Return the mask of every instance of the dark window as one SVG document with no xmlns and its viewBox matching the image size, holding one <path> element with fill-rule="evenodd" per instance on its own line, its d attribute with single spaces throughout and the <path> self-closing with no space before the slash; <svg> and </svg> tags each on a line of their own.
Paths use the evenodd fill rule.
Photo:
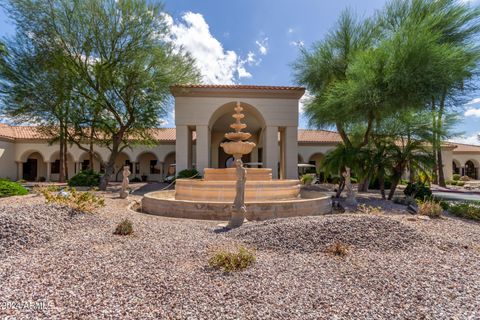
<svg viewBox="0 0 480 320">
<path fill-rule="evenodd" d="M 157 169 L 157 166 L 156 168 L 158 161 L 156 160 L 150 160 L 150 174 L 160 174 L 160 169 Z"/>
<path fill-rule="evenodd" d="M 133 172 L 133 163 L 129 160 L 125 160 L 125 166 L 129 166 L 130 173 L 131 172 Z M 123 167 L 122 170 L 123 172 Z"/>
<path fill-rule="evenodd" d="M 81 170 L 84 171 L 90 169 L 90 160 L 87 160 L 87 159 L 83 161 L 81 166 Z"/>
<path fill-rule="evenodd" d="M 59 174 L 60 172 L 60 160 L 54 160 L 56 161 L 52 162 L 51 167 L 51 174 Z"/>
</svg>

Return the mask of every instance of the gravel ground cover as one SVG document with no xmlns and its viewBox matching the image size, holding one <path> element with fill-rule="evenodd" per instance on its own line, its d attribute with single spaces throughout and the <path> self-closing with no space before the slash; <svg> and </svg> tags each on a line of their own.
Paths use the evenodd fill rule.
<svg viewBox="0 0 480 320">
<path fill-rule="evenodd" d="M 10 251 L 0 258 L 0 317 L 8 315 L 24 319 L 330 319 L 480 319 L 480 224 L 454 218 L 420 220 L 406 214 L 391 213 L 384 215 L 348 214 L 286 219 L 246 224 L 241 229 L 226 233 L 218 232 L 217 222 L 173 219 L 140 214 L 125 210 L 128 202 L 106 193 L 107 206 L 93 216 L 80 215 L 72 222 L 67 210 L 44 205 L 40 197 L 16 197 L 0 200 L 0 217 L 6 216 L 14 227 L 16 222 L 29 226 L 30 239 L 20 250 Z M 246 271 L 225 274 L 207 267 L 208 251 L 227 243 L 242 243 L 256 248 L 257 263 Z M 324 247 L 334 240 L 341 240 L 353 248 L 344 259 L 324 253 Z M 125 237 L 112 235 L 116 224 L 126 217 L 134 224 L 134 235 Z M 35 223 L 35 216 L 41 219 L 57 219 L 61 221 L 49 223 L 47 229 L 41 229 L 46 223 Z M 46 230 L 50 238 L 37 237 L 35 230 Z"/>
</svg>

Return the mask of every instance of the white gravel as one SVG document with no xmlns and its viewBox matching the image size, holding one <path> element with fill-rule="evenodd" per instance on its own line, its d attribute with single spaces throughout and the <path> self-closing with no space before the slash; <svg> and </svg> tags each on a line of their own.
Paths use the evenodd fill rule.
<svg viewBox="0 0 480 320">
<path fill-rule="evenodd" d="M 171 219 L 134 213 L 126 210 L 127 201 L 107 196 L 107 207 L 94 216 L 80 215 L 72 221 L 69 214 L 42 204 L 40 197 L 0 199 L 0 217 L 7 217 L 11 226 L 28 225 L 29 241 L 14 252 L 9 252 L 0 258 L 0 316 L 11 315 L 23 319 L 113 319 L 388 319 L 480 319 L 480 224 L 459 219 L 417 220 L 408 215 L 394 214 L 376 216 L 355 214 L 285 219 L 258 223 L 248 223 L 240 229 L 227 233 L 216 233 L 217 222 Z M 207 265 L 208 250 L 226 242 L 244 243 L 257 248 L 257 262 L 253 267 L 242 272 L 227 274 L 209 269 Z M 324 247 L 334 240 L 340 240 L 352 246 L 351 253 L 342 259 L 323 253 Z M 134 235 L 125 237 L 112 235 L 115 225 L 126 217 L 134 222 Z M 46 238 L 34 231 L 45 226 L 50 236 Z M 48 220 L 43 223 L 35 222 L 36 217 Z M 10 232 L 1 241 L 17 233 Z"/>
</svg>

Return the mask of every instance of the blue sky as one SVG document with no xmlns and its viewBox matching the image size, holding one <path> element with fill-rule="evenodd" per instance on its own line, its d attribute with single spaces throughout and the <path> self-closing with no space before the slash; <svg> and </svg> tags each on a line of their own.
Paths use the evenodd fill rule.
<svg viewBox="0 0 480 320">
<path fill-rule="evenodd" d="M 207 1 L 193 0 L 172 0 L 164 2 L 172 30 L 172 40 L 183 46 L 196 57 L 205 82 L 210 83 L 232 83 L 270 85 L 295 85 L 290 65 L 298 55 L 299 45 L 310 47 L 312 43 L 322 38 L 334 24 L 343 8 L 351 8 L 360 15 L 368 16 L 384 5 L 385 0 L 370 0 L 366 1 L 350 0 L 323 1 L 317 0 L 276 0 L 245 0 L 239 1 L 211 0 Z M 465 106 L 465 111 L 459 111 L 465 119 L 456 126 L 456 132 L 462 132 L 464 136 L 453 139 L 458 142 L 478 143 L 476 136 L 480 131 L 480 91 L 467 99 L 472 102 Z M 14 34 L 14 27 L 7 18 L 4 12 L 0 10 L 0 38 Z M 307 127 L 307 121 L 301 116 L 301 127 Z M 173 123 L 169 118 L 169 126 Z"/>
</svg>

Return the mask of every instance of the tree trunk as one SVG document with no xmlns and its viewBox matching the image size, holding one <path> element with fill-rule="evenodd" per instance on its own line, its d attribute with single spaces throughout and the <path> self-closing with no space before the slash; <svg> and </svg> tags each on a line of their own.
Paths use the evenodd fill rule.
<svg viewBox="0 0 480 320">
<path fill-rule="evenodd" d="M 64 140 L 65 140 L 63 127 L 64 127 L 63 123 L 64 122 L 60 121 L 59 143 L 60 145 L 59 156 L 60 160 L 59 169 L 59 182 L 63 183 L 65 180 L 64 162 L 65 158 L 64 156 L 65 152 L 64 147 L 65 147 Z"/>
<path fill-rule="evenodd" d="M 433 170 L 432 179 L 434 184 L 438 184 L 438 166 L 436 154 L 438 140 L 437 133 L 437 123 L 436 119 L 437 115 L 436 110 L 435 99 L 436 98 L 432 97 L 431 107 L 432 115 L 432 130 L 433 128 L 432 137 L 432 150 L 434 163 L 433 164 Z"/>
<path fill-rule="evenodd" d="M 394 170 L 394 173 L 392 177 L 391 188 L 388 196 L 388 200 L 392 200 L 393 197 L 395 193 L 397 187 L 399 183 L 403 173 L 405 169 L 405 166 L 403 165 L 399 165 L 401 166 L 397 166 Z"/>
<path fill-rule="evenodd" d="M 108 186 L 108 185 L 111 178 L 115 173 L 115 161 L 119 151 L 123 136 L 123 134 L 118 134 L 113 137 L 112 142 L 112 147 L 110 156 L 108 162 L 106 163 L 104 175 L 101 177 L 100 182 L 99 189 L 105 192 Z"/>
<path fill-rule="evenodd" d="M 410 183 L 414 183 L 415 181 L 415 171 L 411 164 L 409 166 L 409 181 Z"/>
<path fill-rule="evenodd" d="M 93 152 L 94 144 L 93 140 L 94 134 L 94 130 L 93 125 L 90 129 L 91 133 L 90 131 L 89 151 L 89 169 L 93 171 L 94 169 L 93 161 L 94 159 L 94 150 Z"/>
<path fill-rule="evenodd" d="M 379 178 L 380 191 L 382 198 L 383 199 L 385 200 L 386 199 L 385 190 L 385 171 L 382 169 L 384 168 L 379 168 L 379 173 L 378 180 Z"/>
<path fill-rule="evenodd" d="M 437 150 L 437 154 L 438 176 L 438 184 L 442 187 L 446 187 L 445 176 L 444 177 L 443 164 L 443 160 L 441 150 L 441 143 L 440 139 L 438 139 Z M 444 91 L 441 98 L 440 103 L 438 114 L 437 125 L 437 135 L 439 136 L 440 132 L 442 131 L 443 121 L 442 122 L 446 96 L 446 92 Z"/>
<path fill-rule="evenodd" d="M 339 183 L 339 187 L 338 188 L 335 196 L 336 198 L 340 198 L 342 192 L 345 186 L 345 181 L 342 175 L 341 178 L 341 179 Z"/>
<path fill-rule="evenodd" d="M 369 189 L 370 179 L 369 177 L 365 177 L 367 178 L 363 178 L 360 182 L 359 180 L 358 186 L 357 188 L 358 192 L 368 192 Z"/>
<path fill-rule="evenodd" d="M 64 134 L 64 162 L 64 167 L 65 179 L 67 180 L 69 179 L 68 172 L 68 160 L 67 143 L 66 134 Z M 65 127 L 65 131 L 69 129 Z"/>
</svg>

